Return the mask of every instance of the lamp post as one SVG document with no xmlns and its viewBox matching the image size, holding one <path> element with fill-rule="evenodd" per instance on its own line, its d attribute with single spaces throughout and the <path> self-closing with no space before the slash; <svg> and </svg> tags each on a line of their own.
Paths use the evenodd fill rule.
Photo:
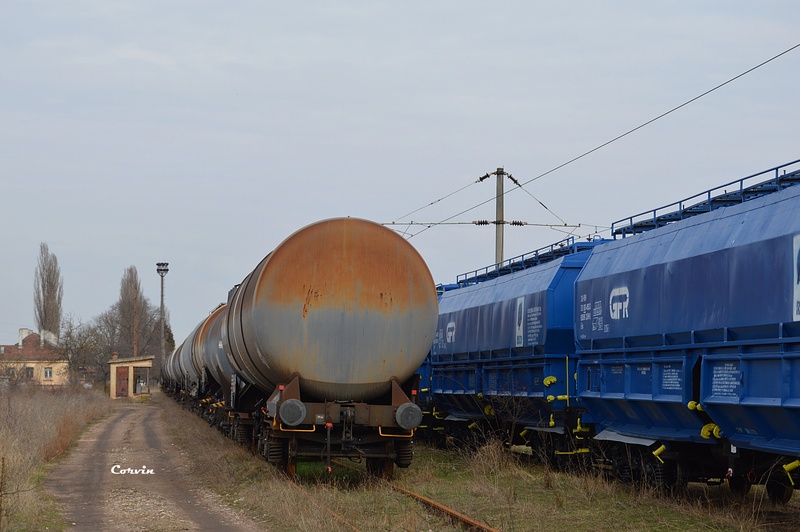
<svg viewBox="0 0 800 532">
<path fill-rule="evenodd" d="M 158 366 L 160 374 L 160 368 L 166 358 L 165 347 L 165 330 L 164 307 L 164 278 L 169 271 L 167 262 L 158 262 L 156 270 L 161 278 L 161 296 L 160 309 L 161 331 L 161 351 L 162 357 Z"/>
</svg>

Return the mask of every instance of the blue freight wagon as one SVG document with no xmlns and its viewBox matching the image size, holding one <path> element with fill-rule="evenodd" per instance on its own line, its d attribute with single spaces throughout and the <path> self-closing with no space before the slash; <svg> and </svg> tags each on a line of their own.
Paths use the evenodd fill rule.
<svg viewBox="0 0 800 532">
<path fill-rule="evenodd" d="M 577 372 L 579 401 L 587 410 L 584 421 L 598 424 L 596 440 L 620 443 L 629 456 L 631 448 L 646 450 L 632 467 L 652 474 L 661 481 L 710 480 L 727 477 L 734 488 L 747 489 L 750 484 L 765 482 L 772 500 L 789 500 L 800 463 L 800 330 L 800 187 L 793 187 L 800 179 L 800 173 L 780 167 L 772 169 L 776 177 L 747 187 L 752 176 L 726 186 L 722 192 L 709 191 L 695 204 L 685 201 L 615 225 L 616 235 L 625 237 L 596 248 L 577 279 L 575 289 L 575 329 L 579 360 Z"/>
<path fill-rule="evenodd" d="M 576 428 L 577 416 L 570 423 L 570 407 L 574 405 L 576 363 L 573 324 L 573 283 L 597 242 L 581 242 L 571 239 L 491 267 L 459 276 L 457 288 L 444 291 L 440 297 L 438 326 L 430 356 L 431 392 L 438 416 L 445 421 L 443 429 L 449 437 L 465 438 L 470 430 L 490 431 L 497 430 L 514 438 L 522 437 L 535 447 L 538 436 L 547 435 L 546 440 L 555 439 Z M 575 452 L 564 445 L 556 445 L 558 453 Z"/>
</svg>

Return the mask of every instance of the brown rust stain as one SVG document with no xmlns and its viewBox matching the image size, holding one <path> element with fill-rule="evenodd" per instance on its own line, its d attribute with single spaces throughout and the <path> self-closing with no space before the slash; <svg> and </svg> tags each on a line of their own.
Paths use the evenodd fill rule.
<svg viewBox="0 0 800 532">
<path fill-rule="evenodd" d="M 310 309 L 311 309 L 313 299 L 321 297 L 319 291 L 312 288 L 308 288 L 305 302 L 303 306 L 302 313 L 303 318 L 307 317 Z"/>
<path fill-rule="evenodd" d="M 349 311 L 367 310 L 389 314 L 409 312 L 421 307 L 436 305 L 435 287 L 427 266 L 416 250 L 398 234 L 375 223 L 353 218 L 343 218 L 323 221 L 304 228 L 291 236 L 275 249 L 259 273 L 257 296 L 260 304 L 287 306 L 300 309 L 304 318 L 315 308 L 337 308 Z"/>
</svg>

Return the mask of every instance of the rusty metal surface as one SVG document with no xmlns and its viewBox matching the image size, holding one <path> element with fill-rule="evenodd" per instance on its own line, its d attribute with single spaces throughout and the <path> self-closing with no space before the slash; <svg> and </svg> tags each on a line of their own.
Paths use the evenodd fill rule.
<svg viewBox="0 0 800 532">
<path fill-rule="evenodd" d="M 230 300 L 225 336 L 232 362 L 243 377 L 268 392 L 279 382 L 286 382 L 295 373 L 300 374 L 303 390 L 323 399 L 340 400 L 367 400 L 388 391 L 392 376 L 403 382 L 420 366 L 432 343 L 437 319 L 437 301 L 433 279 L 423 259 L 407 241 L 392 231 L 372 222 L 351 218 L 341 218 L 318 222 L 296 232 L 279 245 L 243 282 Z"/>
<path fill-rule="evenodd" d="M 396 491 L 418 501 L 427 507 L 448 517 L 457 523 L 462 525 L 465 529 L 470 531 L 493 532 L 499 532 L 499 530 L 485 523 L 472 518 L 461 513 L 456 510 L 416 492 L 390 481 L 386 479 L 386 484 Z M 332 463 L 343 468 L 359 471 L 361 470 L 348 463 L 333 459 Z"/>
<path fill-rule="evenodd" d="M 402 487 L 391 482 L 387 482 L 393 489 L 410 497 L 420 502 L 436 511 L 440 512 L 446 515 L 465 526 L 467 530 L 490 532 L 499 532 L 498 530 L 485 523 L 476 520 L 440 503 L 408 489 Z"/>
</svg>

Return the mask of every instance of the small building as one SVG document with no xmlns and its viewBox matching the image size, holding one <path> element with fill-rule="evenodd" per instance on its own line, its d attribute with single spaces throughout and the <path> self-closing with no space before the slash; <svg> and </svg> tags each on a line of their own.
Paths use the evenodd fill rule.
<svg viewBox="0 0 800 532">
<path fill-rule="evenodd" d="M 110 366 L 110 396 L 112 399 L 123 398 L 132 398 L 150 394 L 149 382 L 150 380 L 150 374 L 153 364 L 154 356 L 120 358 L 117 353 L 113 353 L 111 359 L 108 363 Z"/>
<path fill-rule="evenodd" d="M 54 335 L 45 331 L 40 335 L 27 328 L 20 328 L 19 333 L 19 343 L 12 345 L 0 345 L 0 377 L 2 381 L 11 384 L 24 383 L 47 386 L 64 385 L 69 384 L 69 362 L 58 346 Z"/>
</svg>

